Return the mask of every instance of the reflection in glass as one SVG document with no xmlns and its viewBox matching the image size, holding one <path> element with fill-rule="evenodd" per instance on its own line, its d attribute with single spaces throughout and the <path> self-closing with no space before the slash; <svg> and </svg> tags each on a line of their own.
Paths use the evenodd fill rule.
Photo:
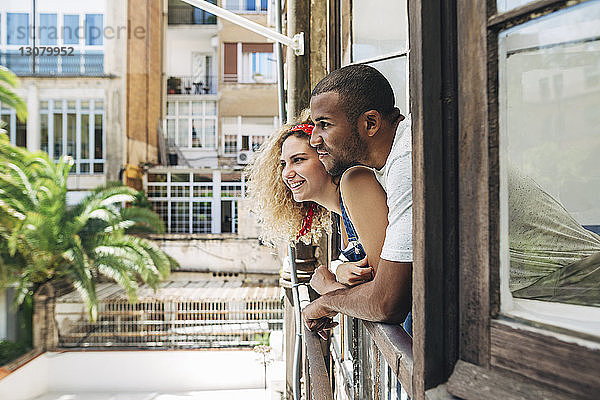
<svg viewBox="0 0 600 400">
<path fill-rule="evenodd" d="M 90 134 L 89 129 L 90 123 L 88 114 L 82 114 L 81 117 L 81 159 L 89 159 L 89 138 Z"/>
<path fill-rule="evenodd" d="M 597 233 L 600 227 L 600 168 L 598 162 L 600 151 L 600 14 L 600 1 L 595 1 L 576 6 L 504 32 L 499 37 L 499 84 L 502 186 L 503 207 L 507 211 L 510 270 L 510 289 L 514 297 L 595 306 L 600 306 L 600 237 Z"/>
<path fill-rule="evenodd" d="M 62 114 L 53 114 L 54 118 L 53 123 L 54 121 L 53 128 L 54 148 L 53 157 L 57 159 L 63 154 L 63 143 Z"/>
<path fill-rule="evenodd" d="M 405 1 L 369 0 L 352 0 L 352 33 L 353 37 L 352 50 L 352 61 L 355 62 L 395 52 L 404 52 L 408 47 L 408 25 L 399 22 L 408 20 Z"/>
<path fill-rule="evenodd" d="M 76 128 L 76 114 L 69 113 L 67 116 L 67 155 L 74 157 L 75 155 L 75 150 Z"/>
<path fill-rule="evenodd" d="M 101 114 L 96 114 L 94 120 L 95 120 L 94 129 L 94 159 L 104 159 L 103 150 L 103 118 Z M 98 170 L 97 172 L 103 172 Z M 99 164 L 95 164 L 95 166 Z"/>
<path fill-rule="evenodd" d="M 40 149 L 48 154 L 48 114 L 40 114 L 40 127 L 41 141 L 40 145 L 41 145 Z"/>
<path fill-rule="evenodd" d="M 26 147 L 27 143 L 27 127 L 26 122 L 23 122 L 16 118 L 16 125 L 15 144 L 18 146 L 22 147 Z"/>
</svg>

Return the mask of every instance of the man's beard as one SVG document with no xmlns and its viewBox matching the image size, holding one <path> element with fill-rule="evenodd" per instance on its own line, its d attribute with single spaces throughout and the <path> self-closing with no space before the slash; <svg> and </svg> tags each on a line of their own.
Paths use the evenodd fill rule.
<svg viewBox="0 0 600 400">
<path fill-rule="evenodd" d="M 361 141 L 358 130 L 354 127 L 348 138 L 340 148 L 339 152 L 334 156 L 327 150 L 334 164 L 326 171 L 331 175 L 335 177 L 341 176 L 348 168 L 359 164 L 363 161 L 366 150 L 366 145 Z"/>
</svg>

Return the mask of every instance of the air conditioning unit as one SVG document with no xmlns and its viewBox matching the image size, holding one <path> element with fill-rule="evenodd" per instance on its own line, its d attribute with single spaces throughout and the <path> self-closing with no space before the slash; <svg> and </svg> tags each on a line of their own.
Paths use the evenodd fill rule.
<svg viewBox="0 0 600 400">
<path fill-rule="evenodd" d="M 249 163 L 251 158 L 253 155 L 253 151 L 247 150 L 246 151 L 242 151 L 238 152 L 237 157 L 237 163 L 242 165 L 247 164 Z"/>
</svg>

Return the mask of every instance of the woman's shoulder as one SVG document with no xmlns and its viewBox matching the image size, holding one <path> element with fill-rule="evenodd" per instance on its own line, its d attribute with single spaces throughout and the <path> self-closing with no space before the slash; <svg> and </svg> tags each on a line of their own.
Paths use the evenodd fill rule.
<svg viewBox="0 0 600 400">
<path fill-rule="evenodd" d="M 382 196 L 385 200 L 385 193 L 379 182 L 377 180 L 373 170 L 367 167 L 361 166 L 354 166 L 345 171 L 340 180 L 340 191 L 342 195 L 342 198 L 345 203 L 354 199 L 365 204 L 371 201 L 379 200 Z"/>
<path fill-rule="evenodd" d="M 371 186 L 377 186 L 381 187 L 379 183 L 376 178 L 374 171 L 370 168 L 363 166 L 353 166 L 345 171 L 342 176 L 340 180 L 340 190 L 349 189 L 359 189 L 364 187 L 364 185 Z"/>
</svg>

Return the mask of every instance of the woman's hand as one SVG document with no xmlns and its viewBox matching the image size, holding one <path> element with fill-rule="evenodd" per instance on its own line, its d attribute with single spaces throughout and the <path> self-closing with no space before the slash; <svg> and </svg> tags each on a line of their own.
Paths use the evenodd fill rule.
<svg viewBox="0 0 600 400">
<path fill-rule="evenodd" d="M 367 265 L 367 259 L 366 257 L 357 262 L 348 262 L 341 264 L 337 267 L 335 276 L 337 281 L 347 286 L 352 286 L 369 281 L 373 279 L 373 268 Z"/>
</svg>

